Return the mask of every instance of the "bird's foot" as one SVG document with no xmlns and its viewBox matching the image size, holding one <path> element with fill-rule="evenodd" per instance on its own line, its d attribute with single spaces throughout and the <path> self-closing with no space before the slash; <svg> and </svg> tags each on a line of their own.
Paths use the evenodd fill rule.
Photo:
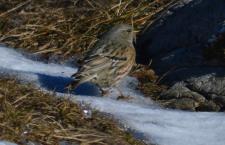
<svg viewBox="0 0 225 145">
<path fill-rule="evenodd" d="M 109 90 L 104 89 L 100 89 L 101 93 L 102 96 L 106 96 L 109 95 Z"/>
</svg>

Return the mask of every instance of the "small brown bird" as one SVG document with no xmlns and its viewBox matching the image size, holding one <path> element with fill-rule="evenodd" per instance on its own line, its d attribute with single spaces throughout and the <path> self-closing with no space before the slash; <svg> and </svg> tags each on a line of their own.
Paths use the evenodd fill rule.
<svg viewBox="0 0 225 145">
<path fill-rule="evenodd" d="M 73 75 L 74 81 L 69 86 L 70 89 L 74 88 L 82 83 L 86 82 L 90 82 L 95 84 L 101 88 L 99 89 L 107 88 L 116 84 L 117 83 L 130 72 L 131 69 L 135 62 L 136 53 L 133 44 L 133 40 L 135 36 L 133 32 L 132 26 L 124 24 L 120 24 L 115 26 L 108 32 L 97 42 L 95 46 L 87 55 L 84 59 L 80 69 Z"/>
</svg>

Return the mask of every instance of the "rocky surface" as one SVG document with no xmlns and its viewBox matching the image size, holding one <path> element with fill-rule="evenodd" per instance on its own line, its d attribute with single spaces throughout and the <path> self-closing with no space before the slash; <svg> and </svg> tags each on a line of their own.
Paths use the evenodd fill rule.
<svg viewBox="0 0 225 145">
<path fill-rule="evenodd" d="M 225 111 L 225 70 L 224 66 L 225 32 L 225 1 L 197 0 L 192 0 L 185 3 L 179 7 L 175 5 L 161 15 L 159 20 L 154 23 L 139 39 L 137 45 L 137 50 L 138 56 L 137 60 L 141 63 L 147 63 L 152 59 L 152 67 L 159 76 L 163 77 L 162 81 L 159 83 L 168 85 L 170 88 L 161 94 L 159 98 L 163 105 L 167 107 L 187 110 L 206 111 Z"/>
</svg>

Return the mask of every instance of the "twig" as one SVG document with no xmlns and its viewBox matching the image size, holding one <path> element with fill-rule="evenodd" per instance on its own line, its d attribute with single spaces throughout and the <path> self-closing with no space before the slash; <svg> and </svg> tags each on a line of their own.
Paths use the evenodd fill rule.
<svg viewBox="0 0 225 145">
<path fill-rule="evenodd" d="M 0 17 L 3 17 L 7 15 L 12 12 L 17 10 L 31 2 L 31 0 L 28 0 L 24 2 L 9 10 L 5 12 L 0 14 Z"/>
</svg>

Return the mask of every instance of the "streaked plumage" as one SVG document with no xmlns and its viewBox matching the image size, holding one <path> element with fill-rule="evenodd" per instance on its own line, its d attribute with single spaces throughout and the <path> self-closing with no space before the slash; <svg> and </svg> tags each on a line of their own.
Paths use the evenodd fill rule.
<svg viewBox="0 0 225 145">
<path fill-rule="evenodd" d="M 131 25 L 120 24 L 115 26 L 100 39 L 95 46 L 87 55 L 84 59 L 83 64 L 76 74 L 72 75 L 74 82 L 70 86 L 70 88 L 74 88 L 78 85 L 85 82 L 90 82 L 95 84 L 102 88 L 106 88 L 111 86 L 115 84 L 121 80 L 125 76 L 129 73 L 132 67 L 135 62 L 135 49 L 133 45 L 133 33 Z"/>
</svg>

